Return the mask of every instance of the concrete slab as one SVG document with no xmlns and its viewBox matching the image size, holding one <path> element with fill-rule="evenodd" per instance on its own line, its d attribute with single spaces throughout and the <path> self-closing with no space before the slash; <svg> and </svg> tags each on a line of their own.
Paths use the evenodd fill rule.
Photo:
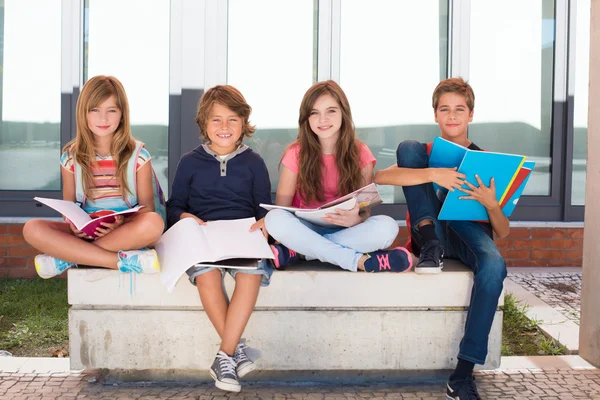
<svg viewBox="0 0 600 400">
<path fill-rule="evenodd" d="M 466 317 L 466 311 L 397 311 L 375 310 L 349 311 L 274 311 L 254 311 L 244 333 L 249 345 L 262 351 L 262 356 L 257 362 L 258 368 L 265 371 L 324 370 L 437 370 L 454 368 Z M 162 373 L 173 378 L 173 371 L 196 371 L 201 375 L 206 373 L 219 347 L 220 341 L 205 313 L 201 311 L 178 310 L 84 310 L 70 309 L 69 321 L 71 369 L 107 368 L 111 369 L 156 371 L 154 377 L 158 379 Z M 487 369 L 500 365 L 502 311 L 497 311 L 490 336 Z"/>
<path fill-rule="evenodd" d="M 473 280 L 472 272 L 462 264 L 453 260 L 446 260 L 443 273 L 429 276 L 418 275 L 413 272 L 374 274 L 348 272 L 328 264 L 306 263 L 273 274 L 270 286 L 260 291 L 256 309 L 348 308 L 366 308 L 373 307 L 394 308 L 398 307 L 419 309 L 430 308 L 468 307 Z M 116 308 L 147 307 L 191 308 L 200 310 L 202 307 L 196 287 L 190 284 L 186 274 L 181 277 L 172 294 L 168 294 L 157 275 L 130 275 L 111 270 L 82 268 L 68 270 L 68 302 L 76 308 L 83 308 L 97 306 Z M 228 275 L 225 280 L 226 291 L 231 295 L 236 284 Z M 133 279 L 133 294 L 129 293 L 130 279 Z"/>
<path fill-rule="evenodd" d="M 502 357 L 500 367 L 501 370 L 532 369 L 571 369 L 595 369 L 595 367 L 577 355 L 568 355 L 564 356 L 520 356 Z"/>
</svg>

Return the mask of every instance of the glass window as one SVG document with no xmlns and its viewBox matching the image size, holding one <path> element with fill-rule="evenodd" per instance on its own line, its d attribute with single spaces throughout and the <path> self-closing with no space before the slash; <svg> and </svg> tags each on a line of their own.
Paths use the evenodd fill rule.
<svg viewBox="0 0 600 400">
<path fill-rule="evenodd" d="M 227 83 L 240 90 L 252 108 L 251 123 L 257 126 L 255 136 L 246 143 L 265 160 L 271 179 L 273 192 L 276 191 L 280 173 L 278 168 L 284 149 L 297 138 L 298 112 L 303 95 L 313 83 L 316 75 L 316 8 L 313 1 L 301 0 L 230 0 L 228 19 Z"/>
<path fill-rule="evenodd" d="M 152 163 L 165 194 L 168 195 L 168 127 L 169 105 L 169 72 L 170 2 L 166 0 L 86 0 L 84 19 L 84 49 L 85 53 L 84 80 L 97 75 L 113 75 L 123 83 L 128 97 L 131 113 L 132 134 L 135 138 L 144 142 L 152 157 Z"/>
<path fill-rule="evenodd" d="M 591 7 L 590 0 L 580 0 L 577 2 L 576 21 L 576 29 L 575 77 L 574 110 L 573 167 L 572 178 L 572 197 L 571 201 L 572 205 L 585 205 L 586 169 L 588 110 L 589 67 L 590 63 L 589 57 L 590 45 L 590 11 Z"/>
<path fill-rule="evenodd" d="M 61 76 L 61 2 L 57 0 L 7 0 L 0 2 L 0 169 L 0 190 L 61 190 L 60 164 Z"/>
<path fill-rule="evenodd" d="M 432 92 L 440 80 L 446 78 L 447 68 L 448 7 L 446 1 L 434 0 L 414 2 L 390 0 L 370 1 L 367 7 L 364 1 L 344 0 L 341 5 L 341 37 L 340 84 L 348 97 L 359 136 L 369 147 L 377 159 L 376 169 L 384 169 L 396 163 L 396 148 L 402 140 L 415 139 L 425 142 L 431 141 L 440 131 L 435 123 L 431 103 Z M 385 202 L 400 203 L 405 201 L 401 188 L 390 186 L 380 186 L 380 192 Z"/>
<path fill-rule="evenodd" d="M 469 130 L 469 138 L 481 147 L 495 151 L 522 154 L 537 163 L 524 193 L 530 195 L 550 195 L 551 137 L 553 94 L 554 23 L 554 0 L 534 1 L 507 0 L 502 2 L 476 1 L 471 2 L 470 56 L 470 82 L 474 90 L 476 99 L 474 117 Z"/>
</svg>

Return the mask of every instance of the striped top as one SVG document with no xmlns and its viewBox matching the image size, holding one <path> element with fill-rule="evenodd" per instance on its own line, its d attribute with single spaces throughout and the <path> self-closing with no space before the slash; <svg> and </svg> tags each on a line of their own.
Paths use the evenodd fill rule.
<svg viewBox="0 0 600 400">
<path fill-rule="evenodd" d="M 96 155 L 97 166 L 92 166 L 92 171 L 95 187 L 91 188 L 91 197 L 87 198 L 82 207 L 86 212 L 90 213 L 102 210 L 122 211 L 129 208 L 123 198 L 120 183 L 117 177 L 115 176 L 117 169 L 116 163 L 110 155 L 103 157 Z M 74 162 L 73 153 L 66 151 L 61 156 L 60 165 L 72 174 L 75 180 Z M 136 171 L 152 159 L 149 153 L 145 148 L 141 148 L 137 160 Z M 135 190 L 135 188 L 130 188 L 130 190 Z"/>
</svg>

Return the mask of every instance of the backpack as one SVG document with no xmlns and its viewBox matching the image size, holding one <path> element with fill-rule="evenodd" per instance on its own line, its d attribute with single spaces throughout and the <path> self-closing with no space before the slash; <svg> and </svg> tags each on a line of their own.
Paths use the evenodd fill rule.
<svg viewBox="0 0 600 400">
<path fill-rule="evenodd" d="M 138 205 L 136 186 L 136 166 L 139 153 L 144 146 L 144 142 L 136 141 L 135 149 L 128 161 L 126 177 L 128 186 L 133 193 L 124 193 L 123 198 L 128 207 L 132 208 Z M 161 187 L 153 167 L 152 172 L 152 182 L 155 212 L 158 213 L 166 224 L 166 203 L 164 193 Z M 76 161 L 74 163 L 76 190 L 76 202 L 81 208 L 85 202 L 86 198 L 83 188 L 83 175 Z"/>
</svg>

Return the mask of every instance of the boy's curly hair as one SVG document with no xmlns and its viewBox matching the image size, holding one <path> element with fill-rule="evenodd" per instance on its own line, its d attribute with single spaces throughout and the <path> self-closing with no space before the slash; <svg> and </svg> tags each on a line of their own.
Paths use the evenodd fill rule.
<svg viewBox="0 0 600 400">
<path fill-rule="evenodd" d="M 456 78 L 451 78 L 443 80 L 438 84 L 433 93 L 432 102 L 433 109 L 436 110 L 441 96 L 446 93 L 456 93 L 462 95 L 465 99 L 468 107 L 471 112 L 474 108 L 475 96 L 472 88 L 461 76 Z"/>
<path fill-rule="evenodd" d="M 208 117 L 213 105 L 217 103 L 228 108 L 238 115 L 243 120 L 241 140 L 252 136 L 257 128 L 249 123 L 249 119 L 252 109 L 247 102 L 239 90 L 230 85 L 217 85 L 204 93 L 199 103 L 196 117 L 196 121 L 200 129 L 200 139 L 208 139 L 206 132 Z"/>
</svg>

